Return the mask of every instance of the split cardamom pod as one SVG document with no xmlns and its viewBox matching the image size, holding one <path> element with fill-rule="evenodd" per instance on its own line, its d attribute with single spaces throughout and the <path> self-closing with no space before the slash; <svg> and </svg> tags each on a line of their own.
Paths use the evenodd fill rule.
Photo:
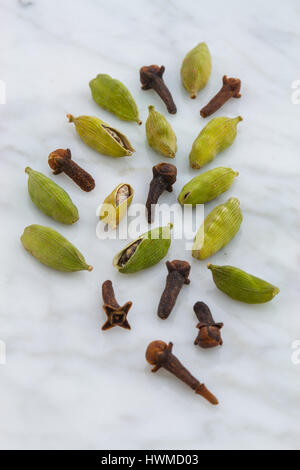
<svg viewBox="0 0 300 470">
<path fill-rule="evenodd" d="M 231 146 L 235 139 L 237 134 L 237 125 L 243 118 L 239 116 L 235 118 L 220 117 L 214 118 L 204 127 L 194 142 L 189 157 L 191 167 L 195 169 L 199 169 L 214 159 L 216 155 Z"/>
<path fill-rule="evenodd" d="M 167 226 L 155 228 L 145 233 L 129 244 L 114 257 L 113 263 L 120 273 L 133 273 L 153 266 L 166 256 L 171 243 L 171 230 L 173 226 L 170 222 Z"/>
<path fill-rule="evenodd" d="M 112 229 L 116 228 L 120 221 L 124 216 L 128 208 L 131 203 L 133 198 L 134 192 L 133 188 L 128 184 L 119 184 L 105 199 L 102 206 L 100 210 L 100 220 L 109 225 Z"/>
<path fill-rule="evenodd" d="M 209 79 L 211 72 L 211 56 L 208 47 L 206 43 L 203 42 L 198 44 L 195 48 L 188 52 L 183 61 L 181 68 L 181 74 L 182 82 L 184 87 L 189 93 L 192 99 L 196 98 L 199 91 L 205 87 Z"/>
<path fill-rule="evenodd" d="M 76 118 L 69 114 L 67 115 L 68 121 L 74 123 L 77 132 L 84 142 L 99 153 L 113 157 L 119 157 L 130 156 L 135 151 L 126 137 L 119 131 L 113 128 L 97 117 L 83 115 Z"/>
<path fill-rule="evenodd" d="M 98 74 L 95 79 L 91 80 L 89 84 L 94 101 L 101 107 L 114 114 L 121 119 L 127 121 L 136 121 L 139 125 L 143 123 L 140 121 L 138 109 L 134 99 L 128 89 L 118 80 L 106 74 Z"/>
<path fill-rule="evenodd" d="M 222 167 L 217 167 L 195 177 L 185 185 L 178 196 L 178 200 L 181 205 L 189 204 L 194 206 L 198 204 L 204 204 L 216 198 L 230 188 L 233 183 L 234 179 L 239 173 L 230 168 Z"/>
<path fill-rule="evenodd" d="M 240 201 L 236 198 L 230 198 L 225 204 L 221 204 L 214 208 L 205 219 L 198 232 L 195 237 L 192 254 L 194 258 L 201 260 L 208 258 L 217 252 L 225 246 L 232 240 L 239 230 L 243 218 L 240 208 Z"/>
<path fill-rule="evenodd" d="M 55 220 L 64 224 L 73 224 L 79 219 L 78 210 L 65 190 L 59 186 L 49 178 L 39 172 L 33 170 L 29 167 L 26 167 L 25 171 L 28 175 L 28 192 L 33 203 L 45 214 L 51 217 Z"/>
<path fill-rule="evenodd" d="M 67 272 L 71 272 L 83 270 L 91 271 L 93 268 L 85 262 L 85 259 L 78 249 L 59 233 L 52 228 L 39 225 L 31 225 L 26 227 L 22 236 L 21 237 L 21 241 L 25 249 L 40 262 L 56 270 Z"/>
<path fill-rule="evenodd" d="M 176 136 L 171 126 L 165 117 L 160 113 L 155 110 L 154 106 L 149 106 L 149 115 L 146 122 L 146 134 L 149 146 L 153 148 L 157 152 L 165 157 L 174 158 L 177 150 L 177 141 Z"/>
<path fill-rule="evenodd" d="M 208 269 L 212 270 L 213 279 L 217 287 L 223 292 L 233 299 L 243 302 L 251 304 L 265 303 L 272 300 L 280 291 L 277 287 L 261 279 L 233 266 L 220 266 L 208 264 Z"/>
</svg>

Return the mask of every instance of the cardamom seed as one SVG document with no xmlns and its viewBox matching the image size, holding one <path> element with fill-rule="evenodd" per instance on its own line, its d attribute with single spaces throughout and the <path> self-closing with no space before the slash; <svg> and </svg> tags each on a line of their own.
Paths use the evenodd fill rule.
<svg viewBox="0 0 300 470">
<path fill-rule="evenodd" d="M 178 200 L 181 205 L 189 204 L 194 206 L 198 204 L 204 204 L 216 198 L 230 188 L 233 183 L 234 179 L 239 173 L 230 168 L 222 167 L 217 167 L 195 177 L 185 185 L 178 196 Z"/>
<path fill-rule="evenodd" d="M 154 106 L 149 106 L 149 115 L 146 122 L 146 134 L 149 146 L 153 148 L 157 152 L 165 157 L 174 158 L 177 150 L 177 141 L 176 136 L 171 126 L 165 117 L 160 113 L 155 110 Z"/>
<path fill-rule="evenodd" d="M 243 118 L 239 116 L 235 118 L 220 117 L 214 118 L 204 127 L 194 142 L 189 157 L 191 167 L 195 169 L 199 169 L 214 159 L 216 155 L 231 146 L 235 139 L 237 134 L 237 125 Z"/>
<path fill-rule="evenodd" d="M 45 214 L 51 217 L 55 220 L 64 224 L 73 224 L 79 219 L 78 210 L 65 190 L 59 186 L 49 178 L 39 172 L 33 170 L 29 167 L 26 167 L 25 171 L 28 175 L 28 192 L 33 203 Z"/>
<path fill-rule="evenodd" d="M 56 270 L 67 272 L 71 272 L 83 270 L 91 271 L 93 268 L 85 262 L 85 260 L 83 256 L 75 246 L 71 244 L 68 240 L 59 233 L 51 228 L 39 225 L 31 225 L 26 227 L 22 236 L 21 241 L 25 249 L 40 262 Z"/>
<path fill-rule="evenodd" d="M 127 121 L 136 121 L 139 125 L 143 123 L 139 120 L 139 114 L 137 106 L 129 90 L 118 80 L 106 74 L 98 74 L 95 79 L 91 80 L 89 84 L 94 101 L 103 108 L 114 114 L 121 119 Z"/>
<path fill-rule="evenodd" d="M 205 219 L 198 232 L 195 238 L 192 253 L 193 257 L 202 260 L 211 256 L 217 252 L 225 246 L 232 240 L 239 230 L 243 218 L 240 208 L 240 201 L 236 198 L 230 198 L 225 204 L 221 204 L 214 208 Z"/>
<path fill-rule="evenodd" d="M 155 228 L 145 233 L 129 244 L 114 257 L 113 263 L 120 273 L 133 273 L 150 267 L 158 263 L 161 259 L 165 257 L 169 249 L 171 242 L 171 234 L 170 232 L 173 226 L 172 224 L 168 224 L 167 226 Z"/>
<path fill-rule="evenodd" d="M 181 68 L 181 74 L 182 82 L 184 87 L 189 93 L 192 99 L 196 98 L 199 91 L 205 87 L 209 79 L 211 72 L 211 56 L 208 47 L 206 43 L 203 42 L 198 44 L 195 48 L 188 52 L 183 61 Z"/>
<path fill-rule="evenodd" d="M 223 292 L 233 299 L 243 302 L 251 304 L 265 303 L 271 300 L 280 292 L 278 288 L 271 284 L 238 268 L 231 266 L 220 266 L 208 264 L 208 269 L 212 270 L 213 279 L 217 287 Z"/>
<path fill-rule="evenodd" d="M 109 225 L 114 230 L 124 216 L 128 208 L 131 203 L 133 198 L 134 192 L 133 188 L 128 184 L 119 184 L 105 199 L 102 206 L 100 210 L 100 220 Z"/>
<path fill-rule="evenodd" d="M 80 116 L 76 118 L 69 114 L 67 115 L 68 121 L 74 123 L 77 132 L 84 142 L 99 153 L 113 157 L 119 157 L 130 156 L 135 151 L 126 137 L 119 131 L 113 128 L 97 117 L 87 116 Z"/>
</svg>

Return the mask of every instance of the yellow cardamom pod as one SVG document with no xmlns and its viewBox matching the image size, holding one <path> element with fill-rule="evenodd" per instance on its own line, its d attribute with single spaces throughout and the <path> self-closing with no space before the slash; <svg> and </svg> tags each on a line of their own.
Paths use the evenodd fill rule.
<svg viewBox="0 0 300 470">
<path fill-rule="evenodd" d="M 220 117 L 214 118 L 204 127 L 194 142 L 189 157 L 191 167 L 195 169 L 199 169 L 214 159 L 216 155 L 231 146 L 235 139 L 237 134 L 237 125 L 243 118 L 239 116 L 235 118 Z"/>
<path fill-rule="evenodd" d="M 265 303 L 272 300 L 279 292 L 279 288 L 261 279 L 233 266 L 220 266 L 208 264 L 208 269 L 212 270 L 213 279 L 217 287 L 223 292 L 233 299 L 243 302 L 251 304 Z"/>
<path fill-rule="evenodd" d="M 176 136 L 171 126 L 165 117 L 160 113 L 155 110 L 154 106 L 149 106 L 149 115 L 146 122 L 146 134 L 149 146 L 153 148 L 157 152 L 165 157 L 174 158 L 177 150 L 177 141 Z"/>
<path fill-rule="evenodd" d="M 79 218 L 78 210 L 67 193 L 59 186 L 49 178 L 39 172 L 35 171 L 28 167 L 26 167 L 25 171 L 28 175 L 28 191 L 32 201 L 43 213 L 64 224 L 74 224 Z"/>
<path fill-rule="evenodd" d="M 198 44 L 195 48 L 188 52 L 183 61 L 181 69 L 181 74 L 182 82 L 184 87 L 189 93 L 192 99 L 196 98 L 198 92 L 205 87 L 209 79 L 211 72 L 211 56 L 208 47 L 206 43 L 203 42 Z"/>
<path fill-rule="evenodd" d="M 171 242 L 171 230 L 173 226 L 170 222 L 167 226 L 159 227 L 153 229 L 143 234 L 134 241 L 129 244 L 114 257 L 113 264 L 121 273 L 134 273 L 153 266 L 158 263 L 161 259 L 165 257 L 169 249 Z"/>
<path fill-rule="evenodd" d="M 40 262 L 56 270 L 67 272 L 71 272 L 83 270 L 91 271 L 93 268 L 85 262 L 85 259 L 78 249 L 59 233 L 51 228 L 39 225 L 31 225 L 26 227 L 22 236 L 21 241 L 25 249 Z"/>
<path fill-rule="evenodd" d="M 221 204 L 214 208 L 205 219 L 198 232 L 195 238 L 192 253 L 193 257 L 202 260 L 211 256 L 217 252 L 225 246 L 232 240 L 239 230 L 243 218 L 240 208 L 240 201 L 236 198 L 230 198 L 225 204 Z"/>
<path fill-rule="evenodd" d="M 68 121 L 74 123 L 77 132 L 84 142 L 99 153 L 113 157 L 119 157 L 130 156 L 135 151 L 126 137 L 119 131 L 113 128 L 97 117 L 83 115 L 76 118 L 69 114 L 67 115 Z"/>
<path fill-rule="evenodd" d="M 90 81 L 89 83 L 93 99 L 98 105 L 114 114 L 123 120 L 137 122 L 139 125 L 142 124 L 139 118 L 139 114 L 137 106 L 131 94 L 122 82 L 106 74 L 98 74 L 96 78 Z"/>
<path fill-rule="evenodd" d="M 178 196 L 178 200 L 181 205 L 190 204 L 194 206 L 198 204 L 204 204 L 214 199 L 229 189 L 233 183 L 234 179 L 239 173 L 230 168 L 222 167 L 217 167 L 195 177 L 185 185 Z"/>
<path fill-rule="evenodd" d="M 131 203 L 133 198 L 134 192 L 133 188 L 128 184 L 122 184 L 118 185 L 106 198 L 104 201 L 100 211 L 100 220 L 109 225 L 114 230 L 124 216 L 128 208 Z"/>
</svg>

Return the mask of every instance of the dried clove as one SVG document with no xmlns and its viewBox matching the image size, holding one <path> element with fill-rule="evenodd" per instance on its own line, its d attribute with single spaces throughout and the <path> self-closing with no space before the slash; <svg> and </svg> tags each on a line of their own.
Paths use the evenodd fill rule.
<svg viewBox="0 0 300 470">
<path fill-rule="evenodd" d="M 240 90 L 241 88 L 241 80 L 236 78 L 229 78 L 225 75 L 223 78 L 223 85 L 221 89 L 215 96 L 206 106 L 201 109 L 200 113 L 203 118 L 210 116 L 214 113 L 220 108 L 231 98 L 241 98 Z"/>
<path fill-rule="evenodd" d="M 93 190 L 95 186 L 95 182 L 91 175 L 84 170 L 71 159 L 71 151 L 68 149 L 57 149 L 49 154 L 48 161 L 49 166 L 53 170 L 53 174 L 57 175 L 63 172 L 69 176 L 81 189 L 87 192 Z"/>
<path fill-rule="evenodd" d="M 107 330 L 116 326 L 119 326 L 126 329 L 131 329 L 131 328 L 127 320 L 127 315 L 132 305 L 132 302 L 127 302 L 121 307 L 116 300 L 112 283 L 109 279 L 102 284 L 102 293 L 104 305 L 103 306 L 105 312 L 107 316 L 107 320 L 102 327 L 102 330 Z"/>
<path fill-rule="evenodd" d="M 205 349 L 213 348 L 217 346 L 222 346 L 223 342 L 220 331 L 223 326 L 223 323 L 215 323 L 210 310 L 208 306 L 203 302 L 197 302 L 193 308 L 199 322 L 196 327 L 200 329 L 197 337 L 193 343 Z"/>
<path fill-rule="evenodd" d="M 148 346 L 146 352 L 146 360 L 152 365 L 154 365 L 152 372 L 156 372 L 162 367 L 167 370 L 194 390 L 196 394 L 200 395 L 214 405 L 218 404 L 217 398 L 207 389 L 205 385 L 201 383 L 194 377 L 190 373 L 172 353 L 173 343 L 169 342 L 168 346 L 164 341 L 153 341 Z"/>
<path fill-rule="evenodd" d="M 171 261 L 167 261 L 166 264 L 168 271 L 165 288 L 162 294 L 158 308 L 158 316 L 162 319 L 167 319 L 171 312 L 176 302 L 178 296 L 181 289 L 184 284 L 190 284 L 190 280 L 188 278 L 190 271 L 191 266 L 188 262 L 184 261 L 176 260 Z"/>
<path fill-rule="evenodd" d="M 165 70 L 164 66 L 159 67 L 158 65 L 153 65 L 149 66 L 143 66 L 140 70 L 140 79 L 142 86 L 142 90 L 147 90 L 152 89 L 156 91 L 166 105 L 167 109 L 170 114 L 176 114 L 177 110 L 176 106 L 174 102 L 171 94 L 169 90 L 165 84 L 162 77 Z"/>
<path fill-rule="evenodd" d="M 177 168 L 172 164 L 163 163 L 159 163 L 152 168 L 153 178 L 150 185 L 146 206 L 148 214 L 148 223 L 152 223 L 152 205 L 156 204 L 161 194 L 166 190 L 169 192 L 172 192 L 172 185 L 175 183 L 177 175 Z"/>
</svg>

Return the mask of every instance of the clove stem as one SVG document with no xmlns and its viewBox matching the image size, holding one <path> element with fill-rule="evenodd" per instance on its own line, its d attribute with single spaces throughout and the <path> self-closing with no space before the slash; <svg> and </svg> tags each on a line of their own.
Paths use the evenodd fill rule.
<svg viewBox="0 0 300 470">
<path fill-rule="evenodd" d="M 152 223 L 153 214 L 152 210 L 157 202 L 161 194 L 166 190 L 171 193 L 173 189 L 172 186 L 175 183 L 177 175 L 177 169 L 174 165 L 165 163 L 161 163 L 156 165 L 152 169 L 153 177 L 150 183 L 149 191 L 146 203 L 146 207 L 148 215 L 148 223 Z"/>
<path fill-rule="evenodd" d="M 115 308 L 119 308 L 120 307 L 117 301 L 116 300 L 114 291 L 112 283 L 109 279 L 102 284 L 102 295 L 104 304 L 106 304 Z"/>
<path fill-rule="evenodd" d="M 214 113 L 226 103 L 231 97 L 237 98 L 241 97 L 240 91 L 241 87 L 241 80 L 234 78 L 229 78 L 225 75 L 223 78 L 223 85 L 221 89 L 209 102 L 206 106 L 201 109 L 200 113 L 203 118 L 210 116 Z"/>
<path fill-rule="evenodd" d="M 48 160 L 49 165 L 55 175 L 59 174 L 63 172 L 69 176 L 81 189 L 87 192 L 93 190 L 95 186 L 95 182 L 92 176 L 83 169 L 75 162 L 71 158 L 71 151 L 68 149 L 58 149 L 50 153 Z"/>
<path fill-rule="evenodd" d="M 171 94 L 164 81 L 162 77 L 165 70 L 165 66 L 150 65 L 152 66 L 145 66 L 140 69 L 140 78 L 142 85 L 142 89 L 146 90 L 151 89 L 155 90 L 161 98 L 165 104 L 169 113 L 176 114 L 177 110 L 176 106 L 174 102 Z"/>
<path fill-rule="evenodd" d="M 166 264 L 168 271 L 168 273 L 166 281 L 166 285 L 161 297 L 158 309 L 158 316 L 162 319 L 167 319 L 171 312 L 176 302 L 178 296 L 181 289 L 184 284 L 188 284 L 191 282 L 188 278 L 190 271 L 190 263 L 183 261 L 175 260 L 171 262 L 167 261 Z"/>
<path fill-rule="evenodd" d="M 162 341 L 154 341 L 148 345 L 146 352 L 146 360 L 152 365 L 154 365 L 152 372 L 156 372 L 162 367 L 174 375 L 195 391 L 195 393 L 200 395 L 214 405 L 218 404 L 217 398 L 207 389 L 205 385 L 200 383 L 183 365 L 172 352 L 173 344 L 171 341 L 168 345 Z"/>
</svg>

